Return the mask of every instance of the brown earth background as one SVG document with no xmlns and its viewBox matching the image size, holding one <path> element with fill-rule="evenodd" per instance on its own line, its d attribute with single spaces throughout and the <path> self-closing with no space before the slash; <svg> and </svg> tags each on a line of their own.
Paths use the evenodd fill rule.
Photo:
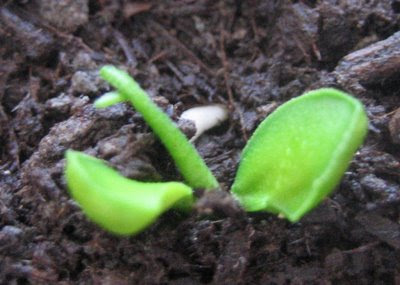
<svg viewBox="0 0 400 285">
<path fill-rule="evenodd" d="M 387 0 L 215 1 L 209 0 L 139 1 L 76 0 L 44 1 L 0 1 L 0 284 L 400 284 L 400 31 L 400 0 Z M 330 86 L 349 92 L 365 103 L 370 122 L 368 136 L 333 195 L 299 222 L 293 224 L 266 213 L 248 214 L 234 208 L 225 192 L 204 195 L 199 191 L 200 201 L 189 216 L 170 211 L 149 229 L 134 237 L 126 238 L 112 236 L 88 221 L 68 195 L 63 177 L 64 153 L 69 148 L 81 150 L 106 160 L 127 177 L 145 181 L 163 181 L 182 180 L 165 150 L 137 113 L 128 105 L 120 104 L 104 110 L 95 110 L 91 103 L 110 88 L 97 76 L 98 68 L 105 64 L 113 64 L 129 71 L 161 107 L 176 121 L 182 111 L 193 106 L 215 103 L 225 104 L 230 110 L 229 120 L 196 140 L 196 146 L 226 192 L 232 183 L 242 149 L 259 122 L 277 106 L 307 90 Z"/>
</svg>

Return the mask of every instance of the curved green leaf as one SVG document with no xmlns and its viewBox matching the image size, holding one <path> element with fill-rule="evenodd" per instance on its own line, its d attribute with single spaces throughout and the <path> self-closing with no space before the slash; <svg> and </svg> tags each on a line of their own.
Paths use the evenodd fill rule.
<svg viewBox="0 0 400 285">
<path fill-rule="evenodd" d="M 72 196 L 80 205 L 89 218 L 104 228 L 111 232 L 122 235 L 136 234 L 154 222 L 157 217 L 177 203 L 188 206 L 192 204 L 192 189 L 184 184 L 177 182 L 155 183 L 148 183 L 133 181 L 122 176 L 116 171 L 106 165 L 103 161 L 80 152 L 69 150 L 66 154 L 66 169 L 65 174 L 69 190 Z"/>
<path fill-rule="evenodd" d="M 196 188 L 214 189 L 218 187 L 217 181 L 207 166 L 194 147 L 171 119 L 159 108 L 155 105 L 145 91 L 127 73 L 112 66 L 104 66 L 100 71 L 100 75 L 118 90 L 119 94 L 131 103 L 137 111 L 141 113 L 144 119 L 165 146 L 175 162 L 177 167 L 186 181 L 191 187 Z"/>
<path fill-rule="evenodd" d="M 367 118 L 362 104 L 356 99 L 344 93 L 334 89 L 327 88 L 309 92 L 282 105 L 261 123 L 244 149 L 236 178 L 232 187 L 233 194 L 247 211 L 265 211 L 282 214 L 293 222 L 298 220 L 306 213 L 318 204 L 324 197 L 330 193 L 339 182 L 357 149 L 362 143 L 367 131 Z"/>
</svg>

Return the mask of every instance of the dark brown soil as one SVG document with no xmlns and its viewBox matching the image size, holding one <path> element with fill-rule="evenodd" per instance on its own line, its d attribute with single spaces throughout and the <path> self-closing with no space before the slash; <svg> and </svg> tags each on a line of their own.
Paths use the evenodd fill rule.
<svg viewBox="0 0 400 285">
<path fill-rule="evenodd" d="M 400 284 L 400 31 L 400 0 L 320 0 L 246 1 L 180 0 L 170 1 L 88 0 L 0 1 L 0 181 L 0 284 Z M 94 110 L 91 102 L 109 88 L 97 75 L 97 71 L 103 64 L 114 64 L 128 70 L 166 112 L 176 119 L 182 111 L 192 106 L 210 103 L 224 103 L 231 109 L 229 121 L 202 136 L 195 145 L 227 192 L 233 180 L 241 150 L 259 122 L 276 106 L 305 91 L 324 86 L 332 86 L 351 93 L 365 103 L 370 120 L 369 135 L 334 194 L 300 222 L 292 224 L 268 214 L 246 214 L 231 205 L 225 192 L 212 193 L 202 197 L 195 210 L 188 216 L 170 211 L 153 226 L 138 236 L 127 238 L 114 237 L 88 221 L 68 195 L 63 178 L 64 151 L 69 148 L 84 151 L 107 160 L 126 176 L 141 180 L 181 180 L 168 155 L 137 113 L 127 105 L 121 104 L 105 110 Z"/>
</svg>

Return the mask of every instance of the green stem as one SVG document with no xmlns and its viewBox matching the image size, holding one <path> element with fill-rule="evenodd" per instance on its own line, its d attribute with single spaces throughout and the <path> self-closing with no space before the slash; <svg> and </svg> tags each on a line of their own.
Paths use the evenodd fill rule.
<svg viewBox="0 0 400 285">
<path fill-rule="evenodd" d="M 152 101 L 148 95 L 127 73 L 112 66 L 104 66 L 100 71 L 100 75 L 119 91 L 122 96 L 131 103 L 136 110 L 141 113 L 147 123 L 157 135 L 170 153 L 175 162 L 177 167 L 187 183 L 194 188 L 198 188 L 213 189 L 218 187 L 217 181 L 207 166 L 194 147 L 171 119 L 159 108 Z"/>
</svg>

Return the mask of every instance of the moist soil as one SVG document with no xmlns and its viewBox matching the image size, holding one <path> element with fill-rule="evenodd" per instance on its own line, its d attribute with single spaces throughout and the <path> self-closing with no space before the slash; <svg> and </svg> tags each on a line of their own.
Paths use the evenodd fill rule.
<svg viewBox="0 0 400 285">
<path fill-rule="evenodd" d="M 400 31 L 400 1 L 394 0 L 214 1 L 210 0 L 138 1 L 77 0 L 43 1 L 1 1 L 0 9 L 0 284 L 400 284 Z M 305 91 L 320 87 L 334 87 L 353 94 L 365 104 L 370 122 L 367 139 L 356 155 L 335 192 L 316 209 L 294 224 L 267 213 L 249 214 L 242 211 L 232 202 L 228 193 L 236 171 L 241 151 L 255 128 L 275 107 Z M 198 203 L 190 214 L 169 211 L 147 230 L 133 237 L 116 237 L 104 231 L 88 220 L 68 194 L 63 176 L 64 154 L 67 149 L 81 150 L 106 160 L 125 176 L 142 181 L 182 181 L 171 158 L 137 112 L 124 103 L 102 110 L 94 110 L 92 102 L 111 88 L 98 77 L 98 68 L 105 64 L 112 64 L 127 70 L 149 93 L 158 105 L 177 122 L 181 112 L 191 107 L 216 103 L 226 105 L 230 112 L 229 120 L 198 138 L 194 144 L 219 181 L 223 191 L 207 193 L 197 189 Z"/>
</svg>

